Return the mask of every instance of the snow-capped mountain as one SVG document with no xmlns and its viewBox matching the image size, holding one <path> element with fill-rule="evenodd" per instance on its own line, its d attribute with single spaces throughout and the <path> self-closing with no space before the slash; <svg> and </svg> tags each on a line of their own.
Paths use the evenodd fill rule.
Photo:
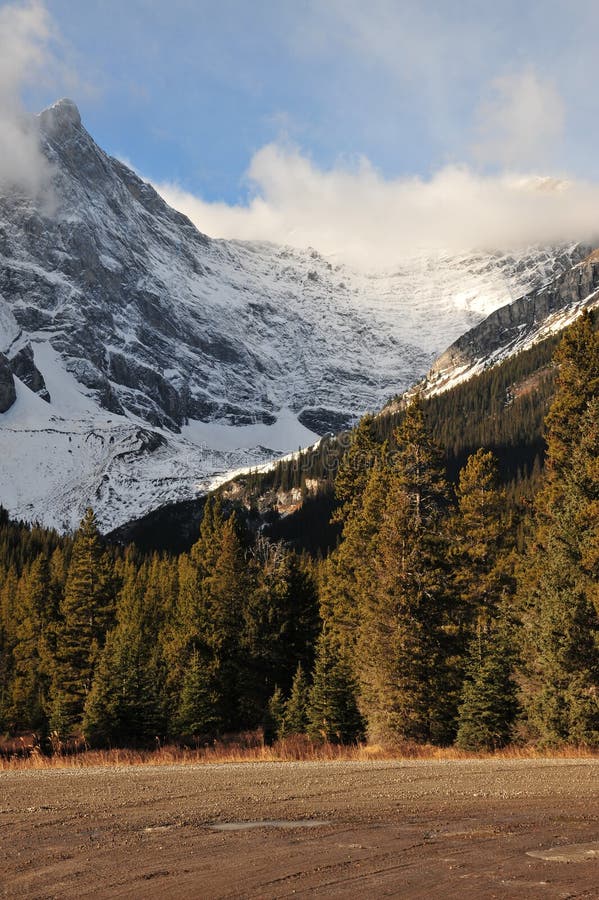
<svg viewBox="0 0 599 900">
<path fill-rule="evenodd" d="M 13 192 L 0 198 L 0 501 L 13 515 L 68 529 L 77 523 L 86 505 L 92 505 L 107 530 L 166 502 L 193 497 L 229 470 L 255 464 L 314 441 L 322 432 L 341 428 L 422 377 L 442 348 L 495 309 L 548 282 L 580 260 L 588 248 L 531 249 L 514 254 L 420 255 L 385 273 L 363 274 L 325 259 L 314 250 L 300 251 L 268 244 L 215 240 L 206 237 L 124 164 L 106 155 L 85 131 L 74 103 L 64 99 L 38 116 L 40 142 L 52 173 L 50 198 L 36 199 Z"/>
<path fill-rule="evenodd" d="M 566 328 L 583 310 L 599 307 L 599 251 L 593 251 L 584 259 L 546 285 L 493 312 L 480 323 L 461 336 L 437 359 L 424 380 L 414 388 L 427 395 L 438 394 L 515 354 L 530 347 L 539 341 Z"/>
</svg>

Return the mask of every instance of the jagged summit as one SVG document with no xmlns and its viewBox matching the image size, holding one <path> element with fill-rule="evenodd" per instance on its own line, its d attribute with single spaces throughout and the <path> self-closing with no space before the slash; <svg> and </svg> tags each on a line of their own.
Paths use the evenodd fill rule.
<svg viewBox="0 0 599 900">
<path fill-rule="evenodd" d="M 62 98 L 44 110 L 38 115 L 43 128 L 47 130 L 62 128 L 78 128 L 82 127 L 80 112 L 75 102 L 68 98 Z"/>
<path fill-rule="evenodd" d="M 52 205 L 10 195 L 0 196 L 0 333 L 4 413 L 0 413 L 0 500 L 14 515 L 68 528 L 90 502 L 107 529 L 169 500 L 186 498 L 205 488 L 214 476 L 314 441 L 320 434 L 342 428 L 421 377 L 445 345 L 499 306 L 548 280 L 581 257 L 580 247 L 533 249 L 513 254 L 434 255 L 406 263 L 390 275 L 357 273 L 318 254 L 260 243 L 208 239 L 124 164 L 104 153 L 85 129 L 73 101 L 62 100 L 40 114 L 40 140 L 51 173 Z"/>
</svg>

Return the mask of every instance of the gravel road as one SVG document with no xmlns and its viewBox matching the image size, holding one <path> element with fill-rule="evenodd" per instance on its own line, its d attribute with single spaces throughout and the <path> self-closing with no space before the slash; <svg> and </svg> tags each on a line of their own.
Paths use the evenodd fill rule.
<svg viewBox="0 0 599 900">
<path fill-rule="evenodd" d="M 153 766 L 0 772 L 0 896 L 19 898 L 197 898 L 364 897 L 439 898 L 599 898 L 599 760 L 527 760 L 282 763 L 254 763 L 201 766 Z"/>
</svg>

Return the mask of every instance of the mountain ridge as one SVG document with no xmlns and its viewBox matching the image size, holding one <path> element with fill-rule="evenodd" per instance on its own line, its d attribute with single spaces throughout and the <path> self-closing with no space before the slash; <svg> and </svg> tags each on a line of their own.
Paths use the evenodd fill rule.
<svg viewBox="0 0 599 900">
<path fill-rule="evenodd" d="M 215 240 L 199 232 L 186 216 L 170 208 L 153 188 L 121 162 L 107 155 L 86 131 L 74 102 L 63 99 L 38 116 L 41 145 L 51 173 L 50 196 L 41 201 L 14 192 L 0 197 L 0 443 L 5 464 L 0 475 L 0 500 L 14 516 L 67 529 L 75 527 L 86 505 L 93 505 L 103 528 L 109 530 L 166 503 L 193 499 L 234 469 L 256 465 L 314 442 L 321 434 L 347 427 L 366 411 L 380 408 L 388 398 L 420 379 L 444 346 L 491 310 L 575 263 L 583 252 L 580 247 L 534 248 L 511 254 L 425 254 L 401 263 L 388 273 L 363 273 L 329 261 L 313 250 L 300 251 L 263 243 Z"/>
<path fill-rule="evenodd" d="M 423 381 L 408 392 L 408 397 L 417 391 L 427 396 L 440 393 L 515 354 L 530 347 L 547 336 L 564 329 L 585 309 L 593 309 L 599 305 L 599 254 L 596 250 L 548 284 L 490 313 L 488 317 L 458 338 L 436 361 Z"/>
</svg>

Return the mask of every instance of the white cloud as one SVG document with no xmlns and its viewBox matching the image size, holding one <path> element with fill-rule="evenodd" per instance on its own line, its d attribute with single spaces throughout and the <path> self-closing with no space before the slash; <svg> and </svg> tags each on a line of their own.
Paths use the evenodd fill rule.
<svg viewBox="0 0 599 900">
<path fill-rule="evenodd" d="M 28 192 L 36 194 L 45 187 L 48 174 L 48 165 L 40 150 L 35 125 L 31 118 L 25 115 L 21 103 L 21 91 L 27 84 L 35 82 L 51 63 L 50 42 L 52 38 L 52 25 L 46 9 L 41 3 L 34 1 L 26 4 L 12 4 L 0 8 L 0 185 L 18 187 Z"/>
<path fill-rule="evenodd" d="M 564 132 L 565 116 L 564 103 L 554 83 L 541 77 L 530 67 L 523 71 L 494 79 L 490 86 L 490 93 L 479 106 L 477 119 L 478 141 L 473 148 L 476 157 L 483 162 L 497 163 L 507 167 L 536 165 L 556 158 Z"/>
<path fill-rule="evenodd" d="M 322 171 L 296 149 L 270 143 L 253 157 L 248 174 L 254 194 L 246 206 L 207 202 L 170 183 L 155 186 L 170 204 L 188 215 L 200 230 L 214 237 L 265 240 L 301 247 L 313 246 L 322 252 L 363 268 L 391 268 L 400 258 L 424 250 L 468 251 L 476 248 L 506 250 L 528 245 L 592 239 L 599 236 L 599 185 L 590 182 L 519 174 L 484 175 L 466 167 L 445 167 L 428 180 L 417 178 L 384 179 L 365 159 L 353 166 Z"/>
</svg>

